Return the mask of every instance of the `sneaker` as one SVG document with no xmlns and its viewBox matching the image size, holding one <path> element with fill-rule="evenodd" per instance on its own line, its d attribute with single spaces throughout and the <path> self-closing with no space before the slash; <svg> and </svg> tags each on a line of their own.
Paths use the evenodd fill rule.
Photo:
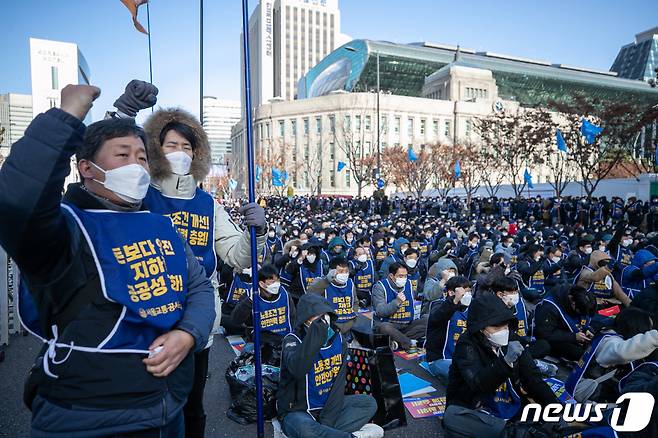
<svg viewBox="0 0 658 438">
<path fill-rule="evenodd" d="M 356 438 L 382 438 L 384 435 L 384 429 L 377 425 L 372 423 L 367 423 L 369 424 L 364 425 L 361 429 L 352 433 L 352 436 Z"/>
<path fill-rule="evenodd" d="M 543 377 L 555 377 L 557 374 L 559 368 L 555 365 L 535 358 L 535 363 Z"/>
</svg>

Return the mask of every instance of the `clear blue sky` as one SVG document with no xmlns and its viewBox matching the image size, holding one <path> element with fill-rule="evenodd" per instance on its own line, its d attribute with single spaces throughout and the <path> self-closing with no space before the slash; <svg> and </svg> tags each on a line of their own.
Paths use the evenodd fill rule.
<svg viewBox="0 0 658 438">
<path fill-rule="evenodd" d="M 655 0 L 507 0 L 503 1 L 477 0 L 455 2 L 443 0 L 339 0 L 342 17 L 342 32 L 352 37 L 404 42 L 429 41 L 555 62 L 608 70 L 620 46 L 632 41 L 636 33 L 658 25 L 658 8 Z M 101 117 L 131 78 L 148 79 L 147 37 L 134 29 L 127 9 L 117 0 L 23 0 L 2 2 L 2 64 L 0 68 L 0 92 L 30 93 L 29 36 L 77 43 L 90 65 L 92 82 L 102 88 L 102 95 L 94 109 L 93 118 Z M 154 70 L 154 81 L 160 89 L 159 105 L 178 105 L 198 114 L 198 86 L 199 2 L 194 0 L 151 0 L 151 22 Z M 239 100 L 241 5 L 240 0 L 205 0 L 205 94 Z M 146 27 L 146 6 L 140 7 L 140 21 Z M 257 2 L 250 0 L 252 10 Z"/>
</svg>

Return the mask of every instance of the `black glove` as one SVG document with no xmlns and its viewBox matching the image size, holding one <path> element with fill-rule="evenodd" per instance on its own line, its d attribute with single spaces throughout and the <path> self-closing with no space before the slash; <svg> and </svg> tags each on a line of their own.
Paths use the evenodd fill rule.
<svg viewBox="0 0 658 438">
<path fill-rule="evenodd" d="M 138 80 L 131 80 L 125 88 L 125 92 L 114 102 L 114 106 L 123 113 L 131 117 L 135 117 L 139 111 L 156 105 L 158 90 L 154 85 L 144 81 Z"/>
<path fill-rule="evenodd" d="M 256 227 L 258 235 L 264 235 L 267 231 L 267 224 L 264 209 L 254 202 L 255 203 L 249 203 L 243 206 L 239 209 L 239 213 L 244 216 L 243 222 L 247 227 L 252 226 Z"/>
</svg>

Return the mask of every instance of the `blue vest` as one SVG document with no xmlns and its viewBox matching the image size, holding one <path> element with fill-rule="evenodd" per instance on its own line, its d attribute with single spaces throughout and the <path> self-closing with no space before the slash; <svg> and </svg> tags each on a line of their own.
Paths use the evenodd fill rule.
<svg viewBox="0 0 658 438">
<path fill-rule="evenodd" d="M 416 293 L 418 289 L 418 285 L 420 278 L 420 273 L 418 269 L 415 270 L 415 271 L 408 274 L 408 281 L 411 283 L 412 295 L 416 295 Z"/>
<path fill-rule="evenodd" d="M 283 336 L 292 332 L 292 328 L 290 318 L 290 313 L 288 292 L 282 285 L 279 289 L 279 294 L 276 300 L 272 301 L 265 300 L 261 298 L 259 302 L 260 324 L 261 329 L 265 331 Z"/>
<path fill-rule="evenodd" d="M 343 323 L 357 317 L 353 310 L 354 305 L 353 300 L 354 284 L 352 280 L 348 279 L 347 283 L 343 287 L 339 287 L 330 282 L 325 291 L 325 298 L 332 306 L 337 316 L 337 323 Z"/>
<path fill-rule="evenodd" d="M 485 401 L 486 406 L 486 410 L 495 416 L 502 419 L 510 419 L 516 415 L 521 406 L 521 399 L 514 389 L 510 379 L 508 379 L 500 385 L 489 399 Z"/>
<path fill-rule="evenodd" d="M 355 286 L 357 290 L 362 290 L 370 292 L 374 283 L 374 268 L 372 260 L 367 260 L 365 268 L 360 269 L 356 266 L 358 266 L 356 262 L 351 262 L 352 268 L 355 270 L 354 277 Z"/>
<path fill-rule="evenodd" d="M 627 375 L 620 379 L 618 386 L 620 394 L 621 393 L 625 392 L 624 391 L 625 386 L 627 382 L 627 378 L 634 372 L 638 370 L 638 369 L 642 367 L 651 366 L 658 367 L 658 363 L 654 362 L 644 362 L 635 366 L 632 364 L 631 368 L 633 369 L 627 374 Z"/>
<path fill-rule="evenodd" d="M 200 264 L 204 267 L 208 279 L 215 274 L 217 261 L 214 246 L 214 210 L 215 206 L 213 198 L 201 189 L 197 188 L 194 197 L 190 199 L 184 199 L 167 197 L 151 185 L 144 200 L 144 204 L 151 212 L 165 215 L 169 217 L 180 234 L 187 241 Z"/>
<path fill-rule="evenodd" d="M 276 254 L 282 251 L 283 247 L 283 244 L 281 239 L 275 236 L 274 240 L 272 240 L 268 237 L 266 240 L 266 245 L 268 248 L 269 252 L 272 257 Z"/>
<path fill-rule="evenodd" d="M 233 273 L 233 280 L 227 296 L 226 302 L 228 305 L 235 306 L 244 295 L 246 294 L 250 296 L 252 291 L 252 285 L 251 281 L 243 281 L 237 273 Z"/>
<path fill-rule="evenodd" d="M 415 313 L 414 302 L 410 281 L 408 279 L 403 289 L 403 291 L 406 299 L 400 306 L 396 312 L 390 316 L 380 318 L 384 321 L 394 323 L 408 323 L 413 321 Z M 388 278 L 384 279 L 378 283 L 382 284 L 386 292 L 386 299 L 387 303 L 392 302 L 398 295 L 397 289 L 393 288 L 390 283 Z"/>
<path fill-rule="evenodd" d="M 615 258 L 616 262 L 620 265 L 618 270 L 621 270 L 627 266 L 629 266 L 632 264 L 633 252 L 627 248 L 623 247 L 624 246 L 619 245 L 617 251 L 616 257 Z"/>
<path fill-rule="evenodd" d="M 430 250 L 432 247 L 432 240 L 430 239 L 425 239 L 420 243 L 419 248 L 420 256 L 423 257 L 427 257 L 429 254 Z"/>
<path fill-rule="evenodd" d="M 510 203 L 508 201 L 504 201 L 500 203 L 500 207 L 501 215 L 505 215 L 509 216 L 511 209 Z"/>
<path fill-rule="evenodd" d="M 95 262 L 103 295 L 107 301 L 124 306 L 121 315 L 113 329 L 101 343 L 91 346 L 58 343 L 58 326 L 52 326 L 50 334 L 43 333 L 39 325 L 38 311 L 24 282 L 19 284 L 18 311 L 20 320 L 31 333 L 49 343 L 49 350 L 43 357 L 44 372 L 52 377 L 57 377 L 49 371 L 49 359 L 55 357 L 56 347 L 90 353 L 110 352 L 147 354 L 151 343 L 159 336 L 173 329 L 183 316 L 186 301 L 188 277 L 187 260 L 183 244 L 171 221 L 163 216 L 145 211 L 128 213 L 105 210 L 81 210 L 72 205 L 62 204 L 63 213 L 74 219 L 84 235 Z"/>
<path fill-rule="evenodd" d="M 466 332 L 467 326 L 467 318 L 468 308 L 464 311 L 455 311 L 449 321 L 447 326 L 446 337 L 442 351 L 443 355 L 443 359 L 452 359 L 452 358 L 456 344 L 462 334 Z"/>
<path fill-rule="evenodd" d="M 620 276 L 620 285 L 623 291 L 632 299 L 640 292 L 645 288 L 649 286 L 651 282 L 649 279 L 643 278 L 637 281 L 625 281 L 625 277 L 632 275 L 632 271 L 633 272 L 640 269 L 633 265 L 629 265 L 624 268 L 623 269 Z"/>
<path fill-rule="evenodd" d="M 587 291 L 592 291 L 597 298 L 608 299 L 614 297 L 613 288 L 613 279 L 612 275 L 608 275 L 603 279 L 596 282 L 590 284 Z M 588 266 L 583 266 L 580 273 L 578 275 L 574 280 L 574 284 L 576 284 L 581 273 L 585 270 L 589 270 L 590 272 L 594 272 L 594 270 Z M 609 279 L 609 285 L 606 284 L 606 279 Z"/>
<path fill-rule="evenodd" d="M 615 220 L 619 220 L 623 218 L 624 213 L 623 208 L 623 204 L 615 203 L 614 203 L 611 208 L 611 218 Z"/>
<path fill-rule="evenodd" d="M 588 316 L 582 317 L 579 321 L 575 320 L 569 315 L 560 308 L 561 307 L 549 298 L 543 298 L 541 305 L 551 305 L 555 307 L 558 311 L 563 320 L 569 329 L 572 333 L 576 333 L 589 326 L 590 320 L 591 318 Z"/>
<path fill-rule="evenodd" d="M 309 411 L 323 408 L 329 396 L 331 390 L 338 375 L 343 362 L 342 345 L 342 336 L 338 332 L 333 338 L 331 344 L 321 348 L 311 370 L 306 376 L 306 392 Z"/>
<path fill-rule="evenodd" d="M 373 246 L 372 252 L 374 256 L 374 260 L 377 262 L 382 262 L 389 254 L 389 248 L 386 244 L 380 248 L 374 247 Z"/>
<path fill-rule="evenodd" d="M 538 269 L 533 275 L 529 277 L 528 282 L 528 287 L 531 288 L 536 289 L 543 292 L 544 290 L 544 286 L 545 278 L 544 273 L 542 269 Z"/>
<path fill-rule="evenodd" d="M 529 324 L 528 323 L 526 310 L 524 301 L 522 297 L 519 297 L 519 300 L 515 307 L 515 316 L 518 320 L 517 335 L 523 337 L 532 335 L 528 333 Z"/>
<path fill-rule="evenodd" d="M 323 271 L 323 264 L 322 260 L 318 259 L 315 263 L 315 270 L 308 269 L 303 263 L 300 267 L 301 284 L 305 293 L 308 286 L 317 278 L 322 277 Z"/>
<path fill-rule="evenodd" d="M 613 334 L 604 334 L 602 335 L 597 335 L 592 341 L 585 351 L 583 355 L 574 368 L 565 382 L 565 388 L 572 396 L 579 382 L 585 374 L 591 362 L 595 357 L 596 352 L 602 340 L 612 336 L 620 337 L 619 335 Z"/>
</svg>

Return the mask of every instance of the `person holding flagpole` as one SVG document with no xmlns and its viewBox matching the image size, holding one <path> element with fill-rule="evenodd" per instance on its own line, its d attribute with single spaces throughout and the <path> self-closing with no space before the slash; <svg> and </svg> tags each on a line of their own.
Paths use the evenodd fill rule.
<svg viewBox="0 0 658 438">
<path fill-rule="evenodd" d="M 215 287 L 215 309 L 217 317 L 212 332 L 219 330 L 221 311 L 221 303 L 217 290 L 216 262 L 218 257 L 226 264 L 240 271 L 251 268 L 250 235 L 231 220 L 230 216 L 211 196 L 198 187 L 210 172 L 211 154 L 208 138 L 200 123 L 190 114 L 181 109 L 170 108 L 157 110 L 147 120 L 144 126 L 148 141 L 147 146 L 152 180 L 144 202 L 149 210 L 170 217 L 178 231 L 186 240 Z M 214 339 L 211 335 L 205 348 L 195 355 L 194 384 L 184 410 L 186 438 L 204 437 L 206 417 L 203 405 L 203 395 L 208 367 L 208 355 Z M 264 210 L 257 203 L 248 203 L 240 209 L 245 226 L 255 226 L 258 231 L 257 241 L 259 253 L 264 247 L 267 236 L 267 227 Z"/>
</svg>

